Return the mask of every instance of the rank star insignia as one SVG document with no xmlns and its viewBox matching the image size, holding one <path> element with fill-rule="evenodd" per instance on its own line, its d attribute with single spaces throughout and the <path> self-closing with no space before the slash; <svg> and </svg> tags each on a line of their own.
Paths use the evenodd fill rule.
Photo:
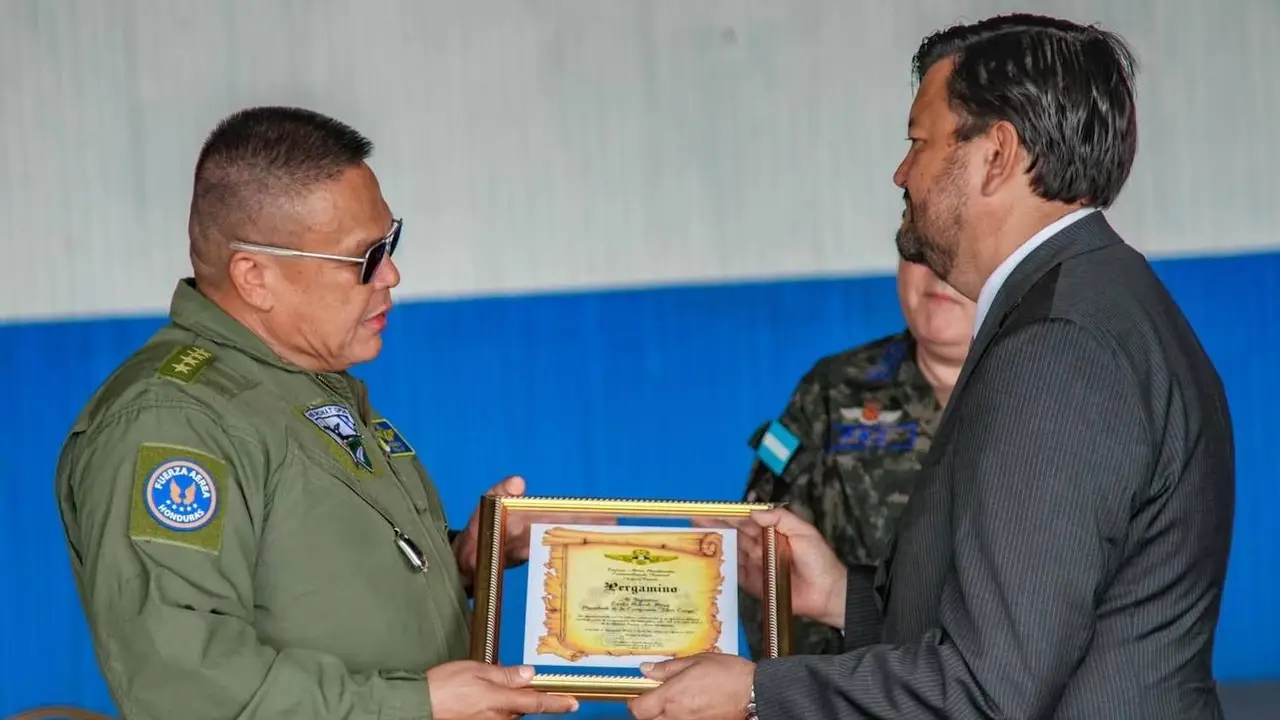
<svg viewBox="0 0 1280 720">
<path fill-rule="evenodd" d="M 191 383 L 214 358 L 214 354 L 210 351 L 196 346 L 186 346 L 176 350 L 165 359 L 157 371 L 158 375 L 185 383 Z"/>
</svg>

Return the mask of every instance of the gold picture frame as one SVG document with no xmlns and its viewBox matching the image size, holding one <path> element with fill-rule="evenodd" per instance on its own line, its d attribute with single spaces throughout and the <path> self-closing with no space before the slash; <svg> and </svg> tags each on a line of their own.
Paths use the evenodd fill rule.
<svg viewBox="0 0 1280 720">
<path fill-rule="evenodd" d="M 568 514 L 580 516 L 676 518 L 745 518 L 753 512 L 778 507 L 770 503 L 575 498 L 484 495 L 480 501 L 479 542 L 475 579 L 470 655 L 472 660 L 497 665 L 500 632 L 506 533 L 508 513 Z M 790 580 L 790 551 L 784 534 L 770 527 L 763 531 L 763 652 L 767 658 L 776 658 L 789 654 L 791 641 Z M 643 677 L 588 674 L 539 673 L 532 679 L 532 687 L 545 692 L 568 695 L 582 699 L 623 700 L 633 698 L 660 685 L 658 681 Z"/>
</svg>

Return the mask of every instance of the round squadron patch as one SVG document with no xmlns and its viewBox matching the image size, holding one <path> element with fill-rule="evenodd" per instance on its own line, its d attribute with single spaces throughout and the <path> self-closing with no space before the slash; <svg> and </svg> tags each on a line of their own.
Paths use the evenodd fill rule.
<svg viewBox="0 0 1280 720">
<path fill-rule="evenodd" d="M 180 532 L 189 532 L 198 530 L 212 521 L 217 511 L 218 500 L 216 487 L 209 472 L 198 463 L 185 459 L 176 459 L 165 462 L 154 469 L 148 477 L 143 490 L 146 508 L 154 520 L 165 528 Z"/>
</svg>

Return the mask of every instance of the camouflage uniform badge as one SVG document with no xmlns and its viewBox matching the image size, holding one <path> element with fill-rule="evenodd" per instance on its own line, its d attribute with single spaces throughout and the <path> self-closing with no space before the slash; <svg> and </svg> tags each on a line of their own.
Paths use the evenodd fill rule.
<svg viewBox="0 0 1280 720">
<path fill-rule="evenodd" d="M 225 478 L 227 466 L 222 460 L 192 449 L 170 445 L 147 443 L 140 446 L 137 456 L 134 489 L 129 521 L 129 536 L 136 540 L 149 540 L 185 546 L 212 553 L 220 552 L 224 524 L 219 509 L 218 478 Z"/>
<path fill-rule="evenodd" d="M 306 409 L 302 414 L 327 436 L 335 442 L 357 466 L 369 472 L 373 471 L 372 462 L 364 445 L 363 438 L 350 410 L 342 404 L 328 403 Z"/>
<path fill-rule="evenodd" d="M 898 453 L 909 452 L 914 450 L 919 433 L 918 424 L 913 418 L 899 424 L 905 413 L 903 409 L 886 409 L 884 403 L 875 399 L 866 399 L 862 405 L 839 409 L 840 421 L 832 424 L 833 443 L 829 449 L 830 453 L 861 452 L 880 450 Z"/>
<path fill-rule="evenodd" d="M 389 420 L 382 418 L 377 418 L 370 424 L 381 450 L 390 457 L 402 457 L 415 455 L 415 451 Z"/>
<path fill-rule="evenodd" d="M 177 349 L 166 358 L 157 370 L 157 375 L 184 383 L 191 383 L 197 378 L 204 368 L 214 361 L 215 356 L 212 351 L 192 345 L 188 345 Z"/>
</svg>

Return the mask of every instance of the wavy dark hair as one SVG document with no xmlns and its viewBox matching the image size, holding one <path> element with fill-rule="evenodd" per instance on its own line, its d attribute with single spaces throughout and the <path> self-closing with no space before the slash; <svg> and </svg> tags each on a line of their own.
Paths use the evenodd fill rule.
<svg viewBox="0 0 1280 720">
<path fill-rule="evenodd" d="M 949 57 L 955 62 L 947 83 L 950 108 L 961 118 L 955 133 L 962 143 L 987 131 L 998 121 L 1008 121 L 1015 129 L 1030 159 L 1028 171 L 1034 193 L 1047 200 L 1105 208 L 1113 204 L 1128 179 L 1137 151 L 1137 128 L 1134 79 L 1137 63 L 1133 52 L 1118 34 L 1052 17 L 1015 13 L 948 28 L 924 38 L 913 59 L 914 80 L 919 84 L 932 66 Z"/>
</svg>

